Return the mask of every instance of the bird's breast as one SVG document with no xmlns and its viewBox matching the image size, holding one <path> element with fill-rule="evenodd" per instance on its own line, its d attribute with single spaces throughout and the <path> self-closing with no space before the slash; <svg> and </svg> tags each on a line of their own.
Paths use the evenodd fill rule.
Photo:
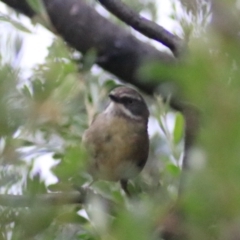
<svg viewBox="0 0 240 240">
<path fill-rule="evenodd" d="M 95 170 L 97 177 L 108 180 L 114 180 L 127 179 L 135 176 L 141 169 L 144 166 L 148 156 L 149 141 L 148 139 L 147 126 L 140 122 L 130 121 L 124 118 L 104 116 L 102 113 L 85 133 L 85 144 L 89 146 L 92 156 Z"/>
</svg>

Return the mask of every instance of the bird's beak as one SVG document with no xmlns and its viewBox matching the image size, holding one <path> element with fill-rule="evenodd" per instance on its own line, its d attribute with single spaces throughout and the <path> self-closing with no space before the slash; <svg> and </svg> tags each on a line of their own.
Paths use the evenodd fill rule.
<svg viewBox="0 0 240 240">
<path fill-rule="evenodd" d="M 115 102 L 119 102 L 119 100 L 115 95 L 111 94 L 109 94 L 109 98 L 113 101 Z"/>
</svg>

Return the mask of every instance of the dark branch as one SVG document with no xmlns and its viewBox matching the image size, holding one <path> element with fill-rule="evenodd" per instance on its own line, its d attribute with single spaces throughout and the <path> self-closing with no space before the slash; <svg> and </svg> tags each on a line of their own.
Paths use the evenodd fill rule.
<svg viewBox="0 0 240 240">
<path fill-rule="evenodd" d="M 0 0 L 5 3 L 9 6 L 13 8 L 17 11 L 23 14 L 24 14 L 29 17 L 33 17 L 35 14 L 33 10 L 31 8 L 27 3 L 25 0 L 20 1 L 18 0 Z"/>
<path fill-rule="evenodd" d="M 180 56 L 184 49 L 184 42 L 177 36 L 171 33 L 161 26 L 141 16 L 119 0 L 98 0 L 102 5 L 121 20 L 146 36 L 155 40 L 161 43 L 171 49 L 171 50 L 176 57 Z"/>
<path fill-rule="evenodd" d="M 159 64 L 171 64 L 175 61 L 173 56 L 167 53 L 158 50 L 152 46 L 139 40 L 127 31 L 119 26 L 116 25 L 100 15 L 91 7 L 86 4 L 84 0 L 50 0 L 44 0 L 49 17 L 58 34 L 62 36 L 67 43 L 79 51 L 84 54 L 93 49 L 96 51 L 97 55 L 96 63 L 105 70 L 113 74 L 125 82 L 130 83 L 138 87 L 147 93 L 152 94 L 158 87 L 160 81 L 164 81 L 167 79 L 159 79 L 159 81 L 152 81 L 149 79 L 145 79 L 145 81 L 140 81 L 138 74 L 139 69 L 145 62 L 154 61 L 159 61 Z M 0 0 L 10 6 L 32 18 L 33 16 L 26 2 L 26 0 Z"/>
</svg>

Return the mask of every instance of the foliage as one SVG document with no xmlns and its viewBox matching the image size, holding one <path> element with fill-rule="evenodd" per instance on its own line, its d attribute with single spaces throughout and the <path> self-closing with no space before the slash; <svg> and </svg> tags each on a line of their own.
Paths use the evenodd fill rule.
<svg viewBox="0 0 240 240">
<path fill-rule="evenodd" d="M 142 75 L 147 75 L 155 79 L 163 75 L 170 81 L 162 85 L 164 90 L 162 96 L 170 98 L 177 96 L 181 101 L 190 103 L 199 111 L 201 123 L 196 143 L 189 153 L 190 169 L 187 174 L 183 193 L 179 202 L 178 194 L 183 154 L 184 120 L 182 114 L 169 108 L 168 100 L 165 104 L 159 94 L 152 98 L 146 97 L 151 113 L 150 123 L 151 135 L 151 146 L 149 160 L 144 170 L 137 178 L 130 181 L 129 190 L 133 195 L 133 199 L 128 199 L 117 183 L 101 181 L 93 183 L 90 188 L 99 194 L 88 197 L 85 204 L 54 205 L 40 204 L 36 199 L 41 194 L 60 192 L 67 194 L 75 188 L 87 185 L 92 181 L 87 169 L 88 157 L 81 145 L 81 136 L 95 114 L 104 108 L 107 94 L 116 82 L 105 73 L 94 70 L 93 62 L 95 56 L 93 51 L 76 59 L 77 53 L 58 38 L 54 39 L 44 63 L 35 67 L 29 80 L 22 79 L 19 68 L 12 64 L 18 55 L 21 44 L 17 40 L 15 48 L 11 46 L 7 49 L 12 57 L 8 62 L 1 53 L 0 60 L 0 191 L 4 194 L 22 194 L 33 199 L 29 208 L 0 207 L 0 239 L 83 239 L 87 240 L 104 239 L 160 239 L 160 231 L 165 225 L 174 205 L 183 216 L 180 225 L 185 235 L 183 239 L 236 239 L 239 234 L 239 168 L 240 116 L 239 101 L 239 42 L 218 32 L 208 32 L 204 30 L 205 36 L 197 35 L 191 40 L 190 49 L 191 54 L 177 66 L 161 66 L 157 63 L 150 63 L 142 69 Z M 51 171 L 47 174 L 52 174 L 57 178 L 50 183 L 35 164 L 40 161 L 42 167 L 51 161 Z M 21 26 L 8 18 L 3 18 L 15 26 Z M 178 228 L 172 224 L 169 229 L 176 232 Z M 146 6 L 142 3 L 139 8 Z"/>
</svg>

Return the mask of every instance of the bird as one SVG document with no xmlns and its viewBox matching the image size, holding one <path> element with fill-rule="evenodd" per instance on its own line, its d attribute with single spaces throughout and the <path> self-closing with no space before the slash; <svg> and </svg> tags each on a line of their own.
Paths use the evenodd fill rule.
<svg viewBox="0 0 240 240">
<path fill-rule="evenodd" d="M 118 86 L 109 93 L 110 102 L 103 112 L 97 115 L 83 135 L 82 139 L 83 143 L 90 155 L 90 173 L 93 177 L 93 179 L 112 181 L 120 181 L 121 187 L 129 197 L 130 193 L 127 188 L 128 180 L 133 178 L 139 174 L 147 162 L 149 150 L 149 144 L 148 125 L 149 111 L 146 102 L 139 92 L 130 87 L 122 86 Z"/>
</svg>

